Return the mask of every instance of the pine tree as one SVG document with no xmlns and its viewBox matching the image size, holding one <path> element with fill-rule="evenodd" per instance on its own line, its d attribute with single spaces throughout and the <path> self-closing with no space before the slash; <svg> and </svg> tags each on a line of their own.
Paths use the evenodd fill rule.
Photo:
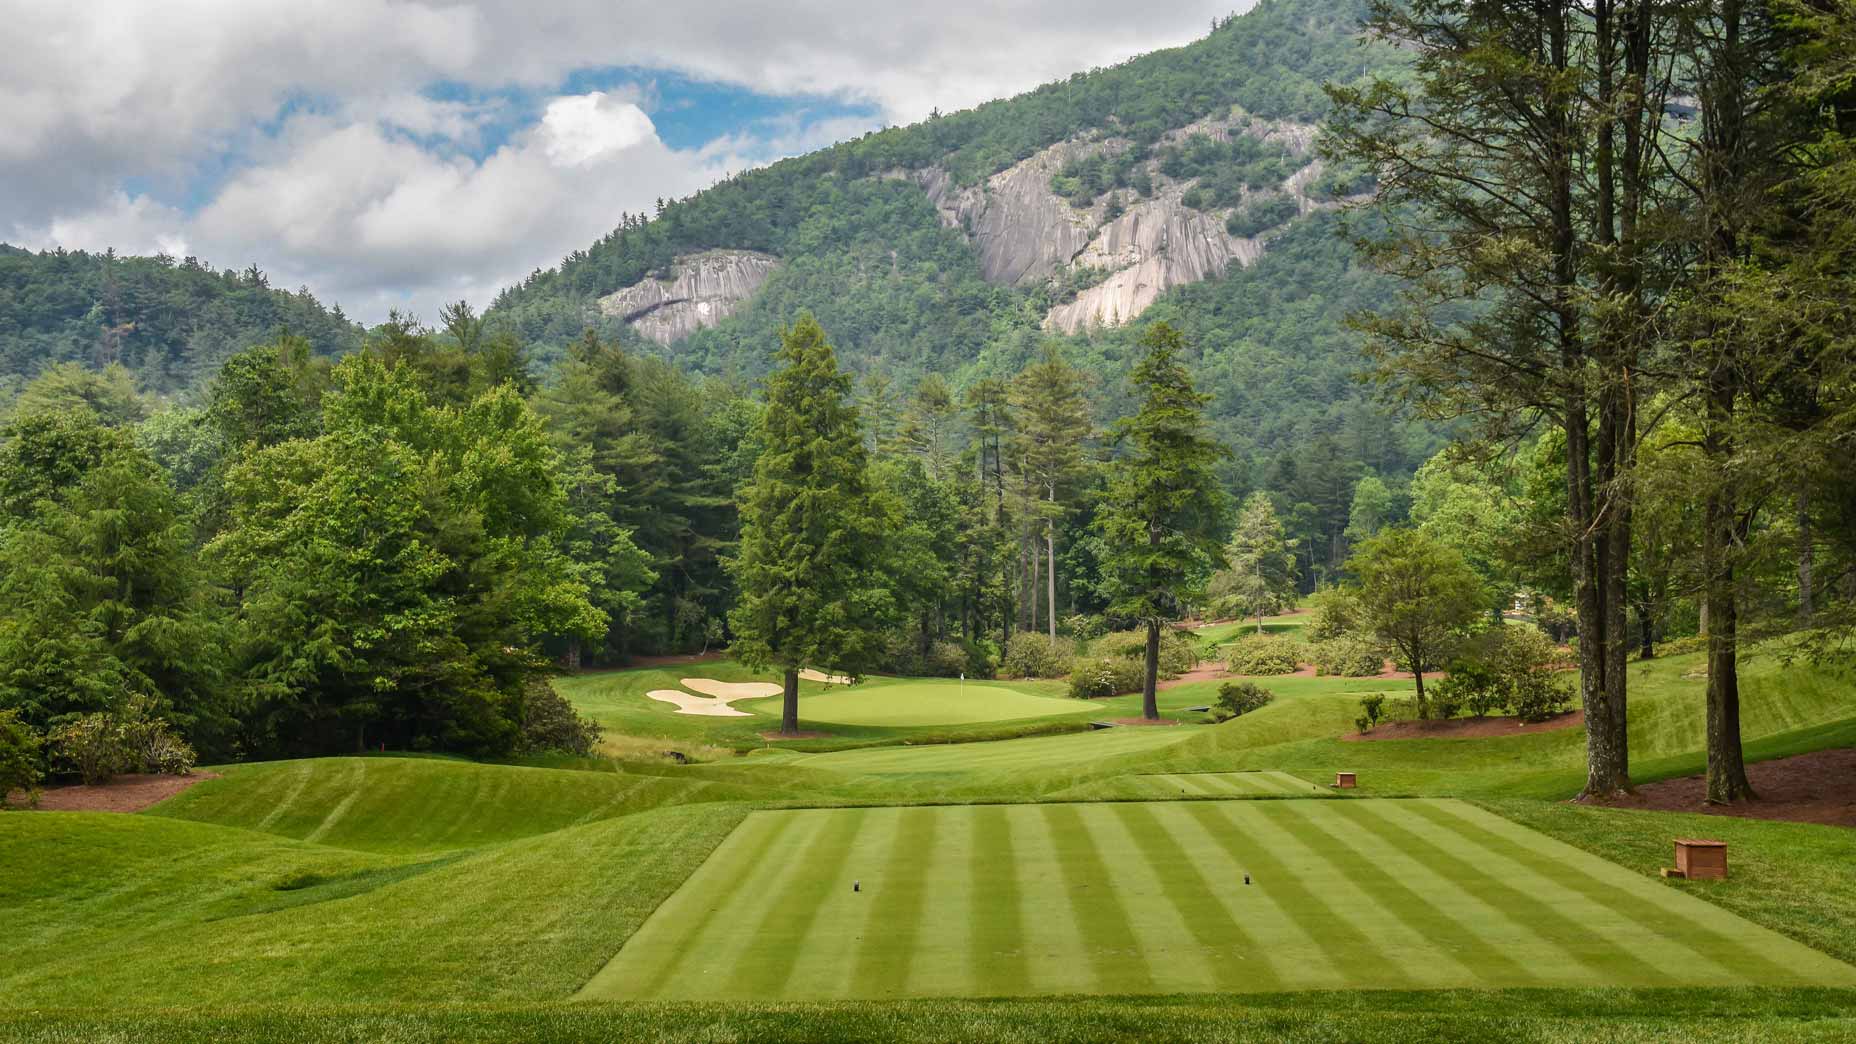
<svg viewBox="0 0 1856 1044">
<path fill-rule="evenodd" d="M 883 566 L 884 539 L 899 523 L 892 507 L 872 490 L 858 411 L 851 401 L 851 383 L 817 322 L 807 312 L 784 332 L 777 358 L 784 365 L 769 378 L 762 422 L 763 447 L 750 485 L 744 492 L 741 539 L 730 569 L 741 591 L 730 617 L 734 656 L 752 668 L 778 667 L 783 675 L 782 734 L 798 733 L 798 672 L 809 665 L 858 674 L 875 660 L 895 607 Z"/>
<path fill-rule="evenodd" d="M 1084 451 L 1092 429 L 1087 376 L 1064 359 L 1059 344 L 1047 342 L 1037 362 L 1027 367 L 1013 382 L 1009 397 L 1019 422 L 1014 448 L 1026 486 L 1027 513 L 1043 537 L 1046 555 L 1046 603 L 1049 637 L 1056 639 L 1057 558 L 1056 530 L 1065 510 L 1060 498 L 1084 468 Z"/>
<path fill-rule="evenodd" d="M 1225 568 L 1213 578 L 1208 594 L 1216 600 L 1231 606 L 1242 615 L 1256 615 L 1258 633 L 1262 633 L 1265 614 L 1280 610 L 1293 600 L 1297 588 L 1298 572 L 1293 548 L 1268 496 L 1255 492 L 1243 503 L 1238 520 L 1224 552 Z"/>
<path fill-rule="evenodd" d="M 1169 323 L 1159 322 L 1143 333 L 1140 343 L 1146 352 L 1129 375 L 1142 403 L 1136 415 L 1117 422 L 1112 432 L 1125 451 L 1109 465 L 1108 490 L 1099 523 L 1110 560 L 1104 563 L 1111 615 L 1138 620 L 1147 627 L 1142 716 L 1158 720 L 1156 689 L 1161 625 L 1182 615 L 1209 575 L 1226 515 L 1226 496 L 1217 483 L 1215 468 L 1226 452 L 1207 433 L 1203 410 L 1210 397 L 1197 392 L 1180 356 L 1185 346 L 1182 336 Z"/>
</svg>

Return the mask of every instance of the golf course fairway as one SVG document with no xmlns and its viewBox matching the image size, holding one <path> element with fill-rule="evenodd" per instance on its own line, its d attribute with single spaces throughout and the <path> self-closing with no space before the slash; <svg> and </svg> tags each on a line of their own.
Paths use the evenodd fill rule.
<svg viewBox="0 0 1856 1044">
<path fill-rule="evenodd" d="M 1856 969 L 1714 906 L 1455 799 L 1154 802 L 762 811 L 751 814 L 578 994 L 578 999 L 775 1000 L 1473 987 L 1856 986 Z"/>
</svg>

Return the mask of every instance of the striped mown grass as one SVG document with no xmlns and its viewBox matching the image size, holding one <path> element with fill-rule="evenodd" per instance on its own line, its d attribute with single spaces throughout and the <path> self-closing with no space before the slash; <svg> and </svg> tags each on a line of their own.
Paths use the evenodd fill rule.
<svg viewBox="0 0 1856 1044">
<path fill-rule="evenodd" d="M 1856 969 L 1715 907 L 1460 801 L 1412 800 L 1151 802 L 765 811 L 750 815 L 579 994 L 580 999 L 791 1000 L 1271 991 L 1606 986 L 1856 986 Z"/>
<path fill-rule="evenodd" d="M 1118 787 L 1117 797 L 1149 797 L 1156 798 L 1187 797 L 1333 797 L 1332 791 L 1286 772 L 1274 771 L 1243 771 L 1238 772 L 1168 773 L 1133 775 L 1112 780 Z"/>
</svg>

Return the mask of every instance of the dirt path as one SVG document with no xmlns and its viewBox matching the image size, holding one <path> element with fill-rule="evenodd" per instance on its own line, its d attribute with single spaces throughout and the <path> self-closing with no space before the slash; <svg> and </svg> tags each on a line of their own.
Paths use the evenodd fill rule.
<svg viewBox="0 0 1856 1044">
<path fill-rule="evenodd" d="M 1856 827 L 1856 749 L 1837 749 L 1756 763 L 1747 766 L 1749 779 L 1759 799 L 1730 806 L 1707 806 L 1705 777 L 1699 775 L 1661 781 L 1640 786 L 1634 795 L 1606 802 L 1607 806 Z"/>
<path fill-rule="evenodd" d="M 179 793 L 204 780 L 220 778 L 217 773 L 195 772 L 186 776 L 133 774 L 118 776 L 104 784 L 94 785 L 77 784 L 52 787 L 41 791 L 36 808 L 42 811 L 91 811 L 129 813 L 138 812 Z M 8 796 L 10 804 L 17 806 L 24 800 L 17 792 Z"/>
</svg>

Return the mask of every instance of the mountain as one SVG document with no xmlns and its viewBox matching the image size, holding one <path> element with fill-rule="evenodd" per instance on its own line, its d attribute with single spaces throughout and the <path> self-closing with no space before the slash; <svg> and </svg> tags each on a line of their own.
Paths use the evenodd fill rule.
<svg viewBox="0 0 1856 1044">
<path fill-rule="evenodd" d="M 149 391 L 169 391 L 195 385 L 212 376 L 226 357 L 285 329 L 309 340 L 319 353 L 336 354 L 359 346 L 362 329 L 335 309 L 326 308 L 305 290 L 293 293 L 273 289 L 259 269 L 216 271 L 193 258 L 134 257 L 61 250 L 35 253 L 0 243 L 0 380 L 30 378 L 51 362 L 78 362 L 97 367 L 119 362 L 129 368 Z"/>
<path fill-rule="evenodd" d="M 1122 403 L 1118 378 L 1142 325 L 1163 317 L 1187 330 L 1221 435 L 1255 465 L 1323 435 L 1341 441 L 1348 457 L 1389 473 L 1407 472 L 1434 444 L 1428 431 L 1389 420 L 1354 380 L 1360 353 L 1344 315 L 1389 300 L 1391 285 L 1355 262 L 1334 213 L 1343 201 L 1372 189 L 1360 172 L 1328 169 L 1314 149 L 1327 81 L 1350 82 L 1394 60 L 1357 34 L 1366 4 L 1352 0 L 1266 0 L 1190 45 L 1145 55 L 973 109 L 882 132 L 742 174 L 648 215 L 626 215 L 606 237 L 500 294 L 489 316 L 515 325 L 546 359 L 591 327 L 696 372 L 752 377 L 767 369 L 778 327 L 805 308 L 817 316 L 850 367 L 890 376 L 901 388 L 930 371 L 961 381 L 1016 372 L 1044 338 L 1057 337 L 1104 379 L 1101 400 L 1106 415 Z"/>
</svg>

